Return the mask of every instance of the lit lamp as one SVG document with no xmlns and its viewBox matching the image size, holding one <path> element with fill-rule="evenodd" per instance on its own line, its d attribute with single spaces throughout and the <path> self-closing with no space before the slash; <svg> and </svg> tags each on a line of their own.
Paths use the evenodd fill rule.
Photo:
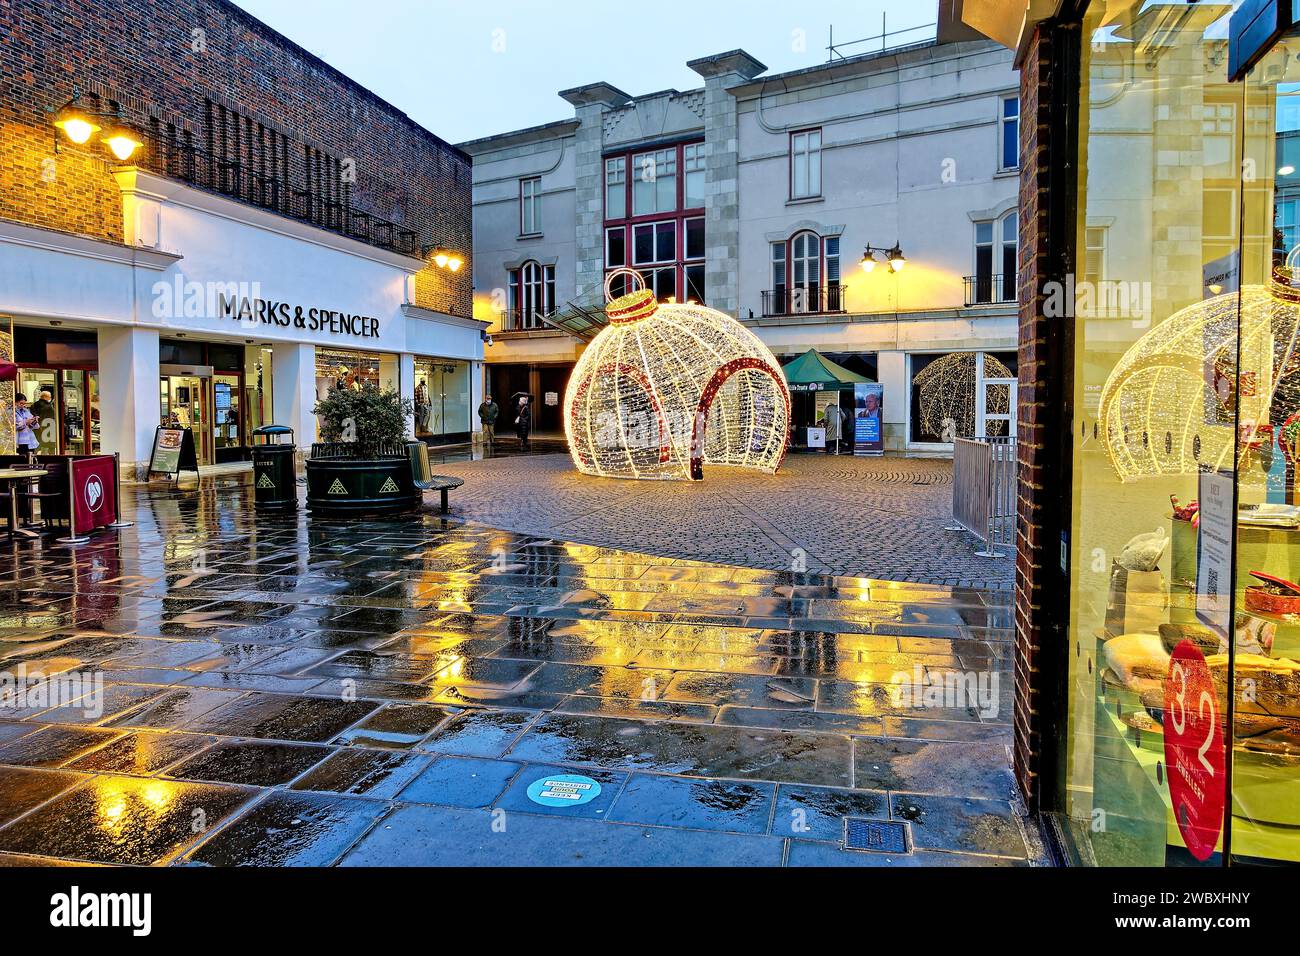
<svg viewBox="0 0 1300 956">
<path fill-rule="evenodd" d="M 102 128 L 92 120 L 88 114 L 69 104 L 58 110 L 52 123 L 56 128 L 61 129 L 71 142 L 80 145 L 85 144 L 95 132 Z"/>
<path fill-rule="evenodd" d="M 444 268 L 456 273 L 464 264 L 464 258 L 440 245 L 423 247 L 423 255 L 440 268 Z"/>
<path fill-rule="evenodd" d="M 439 246 L 434 250 L 433 259 L 436 265 L 441 268 L 446 268 L 450 261 L 450 255 L 443 247 Z"/>
<path fill-rule="evenodd" d="M 124 162 L 129 159 L 142 143 L 129 128 L 121 124 L 113 124 L 101 138 L 103 142 L 117 159 Z"/>
<path fill-rule="evenodd" d="M 906 264 L 906 259 L 898 243 L 889 248 L 867 245 L 860 263 L 862 270 L 867 273 L 871 273 L 877 265 L 876 253 L 880 253 L 889 267 L 891 272 L 896 273 L 900 272 Z"/>
</svg>

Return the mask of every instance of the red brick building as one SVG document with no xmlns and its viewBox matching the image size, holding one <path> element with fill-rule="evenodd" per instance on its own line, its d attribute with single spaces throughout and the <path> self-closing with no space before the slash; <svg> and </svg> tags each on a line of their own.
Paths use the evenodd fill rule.
<svg viewBox="0 0 1300 956">
<path fill-rule="evenodd" d="M 155 424 L 177 414 L 194 428 L 202 459 L 213 462 L 243 457 L 252 427 L 273 419 L 295 426 L 303 443 L 313 439 L 311 406 L 327 379 L 346 375 L 397 388 L 420 404 L 413 427 L 430 440 L 468 439 L 481 356 L 480 325 L 472 321 L 470 159 L 393 106 L 230 3 L 217 0 L 130 3 L 123 0 L 0 1 L 0 314 L 13 319 L 21 388 L 50 390 L 60 407 L 60 450 L 117 450 L 127 462 L 141 462 Z M 80 111 L 105 130 L 122 124 L 141 145 L 125 160 L 116 159 L 96 134 L 77 144 L 52 125 L 61 108 Z M 213 286 L 258 286 L 242 329 L 209 308 Z M 305 325 L 284 327 L 260 301 L 304 309 Z M 131 408 L 126 423 L 97 413 L 110 398 Z M 203 299 L 202 315 L 180 307 L 179 297 Z M 375 318 L 370 326 L 341 316 Z M 103 265 L 88 273 L 86 259 Z"/>
</svg>

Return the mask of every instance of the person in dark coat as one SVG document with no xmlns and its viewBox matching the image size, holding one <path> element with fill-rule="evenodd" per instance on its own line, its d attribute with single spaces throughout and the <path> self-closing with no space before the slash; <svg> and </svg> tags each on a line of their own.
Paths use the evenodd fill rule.
<svg viewBox="0 0 1300 956">
<path fill-rule="evenodd" d="M 527 398 L 520 397 L 519 404 L 515 421 L 516 432 L 520 442 L 521 450 L 528 448 L 528 440 L 531 427 L 531 410 Z"/>
</svg>

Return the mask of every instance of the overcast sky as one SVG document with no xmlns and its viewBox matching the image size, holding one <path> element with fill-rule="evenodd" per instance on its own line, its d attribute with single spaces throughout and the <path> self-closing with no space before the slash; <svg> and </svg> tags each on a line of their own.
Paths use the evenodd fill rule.
<svg viewBox="0 0 1300 956">
<path fill-rule="evenodd" d="M 456 142 L 571 117 L 573 109 L 556 95 L 559 90 L 603 80 L 632 95 L 702 86 L 702 79 L 684 65 L 689 60 L 741 47 L 777 73 L 825 62 L 829 26 L 834 28 L 836 43 L 880 35 L 883 13 L 891 31 L 934 23 L 937 0 L 610 0 L 237 0 L 239 6 L 372 90 L 445 139 Z M 923 39 L 933 31 L 921 30 L 891 39 L 891 45 Z M 858 45 L 845 53 L 867 52 L 870 46 Z"/>
</svg>

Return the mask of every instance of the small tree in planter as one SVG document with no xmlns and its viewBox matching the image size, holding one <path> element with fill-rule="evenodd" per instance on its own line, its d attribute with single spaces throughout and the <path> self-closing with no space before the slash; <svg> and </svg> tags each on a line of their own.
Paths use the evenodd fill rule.
<svg viewBox="0 0 1300 956">
<path fill-rule="evenodd" d="M 412 403 L 394 391 L 367 386 L 357 390 L 337 386 L 315 406 L 314 413 L 319 416 L 322 441 L 314 444 L 306 464 L 309 505 L 313 511 L 329 514 L 383 514 L 411 510 L 419 506 L 422 496 L 413 484 L 406 446 L 408 416 L 412 415 Z"/>
</svg>

